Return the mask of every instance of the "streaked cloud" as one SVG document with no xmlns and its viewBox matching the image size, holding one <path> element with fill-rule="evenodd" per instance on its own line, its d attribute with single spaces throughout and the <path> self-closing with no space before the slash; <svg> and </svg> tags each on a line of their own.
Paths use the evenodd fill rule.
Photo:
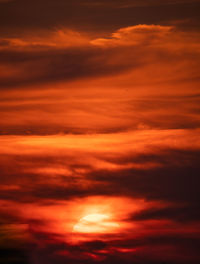
<svg viewBox="0 0 200 264">
<path fill-rule="evenodd" d="M 200 106 L 199 102 L 200 66 L 199 1 L 176 0 L 172 1 L 143 0 L 123 1 L 90 1 L 85 0 L 63 1 L 36 1 L 15 1 L 0 1 L 0 26 L 1 30 L 0 45 L 0 167 L 1 174 L 0 187 L 0 253 L 5 264 L 15 263 L 48 264 L 62 263 L 79 264 L 119 264 L 161 264 L 199 264 L 199 204 Z"/>
</svg>

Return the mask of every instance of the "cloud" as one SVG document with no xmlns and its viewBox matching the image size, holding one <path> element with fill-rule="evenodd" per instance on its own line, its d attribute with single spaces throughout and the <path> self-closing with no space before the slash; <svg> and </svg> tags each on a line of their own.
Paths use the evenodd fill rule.
<svg viewBox="0 0 200 264">
<path fill-rule="evenodd" d="M 136 169 L 132 169 L 120 170 L 117 172 L 113 173 L 103 170 L 92 173 L 90 177 L 104 184 L 108 183 L 111 184 L 111 190 L 115 190 L 119 193 L 133 196 L 138 197 L 143 197 L 154 200 L 154 199 L 187 203 L 193 204 L 197 204 L 199 199 L 198 188 L 195 187 L 198 185 L 199 177 L 198 179 L 199 169 L 200 169 L 197 161 L 194 161 L 199 153 L 194 151 L 194 153 L 185 151 L 176 153 L 176 151 L 171 150 L 169 156 L 166 153 L 163 157 L 163 161 L 170 161 L 166 165 L 160 166 L 156 168 L 149 168 L 148 170 Z M 183 161 L 187 160 L 188 163 L 180 164 L 182 165 L 172 164 L 175 157 L 179 160 Z M 160 155 L 156 157 L 157 163 L 160 158 Z"/>
<path fill-rule="evenodd" d="M 0 0 L 0 3 L 11 2 L 12 1 L 16 1 L 14 0 Z"/>
<path fill-rule="evenodd" d="M 87 1 L 76 1 L 83 5 L 92 6 L 96 6 L 100 7 L 104 6 L 109 7 L 109 6 L 115 8 L 125 8 L 146 6 L 150 6 L 169 5 L 175 5 L 179 4 L 195 2 L 199 2 L 199 0 L 191 0 L 193 1 L 185 0 L 168 0 L 164 2 L 164 3 L 157 0 L 125 0 L 112 1 L 108 2 L 104 0 L 91 1 L 89 0 Z"/>
<path fill-rule="evenodd" d="M 1 134 L 39 134 L 44 135 L 62 133 L 108 133 L 139 129 L 170 129 L 199 128 L 198 110 L 199 106 L 199 52 L 198 46 L 199 34 L 195 32 L 187 33 L 174 27 L 155 25 L 139 25 L 119 29 L 109 37 L 100 39 L 90 35 L 67 30 L 58 31 L 36 36 L 23 36 L 17 40 L 12 38 L 2 45 L 1 57 L 2 59 L 0 79 L 1 89 Z M 23 90 L 23 96 L 19 96 L 19 92 Z"/>
<path fill-rule="evenodd" d="M 99 1 L 74 1 L 68 1 L 60 0 L 58 3 L 53 0 L 43 1 L 30 1 L 23 0 L 19 1 L 16 1 L 1 3 L 0 18 L 0 25 L 2 34 L 8 35 L 8 32 L 20 32 L 38 29 L 47 29 L 62 26 L 70 28 L 77 28 L 80 30 L 93 31 L 91 32 L 103 31 L 110 32 L 120 27 L 126 27 L 131 25 L 144 24 L 152 24 L 168 23 L 169 21 L 182 20 L 189 20 L 187 24 L 190 28 L 199 25 L 199 16 L 198 12 L 199 6 L 199 1 L 190 1 L 186 0 L 174 1 L 171 0 L 163 2 L 155 0 L 141 1 L 107 1 L 103 0 Z M 44 10 L 49 10 L 44 14 Z"/>
<path fill-rule="evenodd" d="M 143 1 L 138 0 L 134 0 L 132 1 L 129 0 L 125 1 L 121 1 L 121 6 L 125 8 L 135 7 L 140 6 L 151 6 L 168 5 L 174 5 L 195 2 L 199 2 L 199 0 L 191 0 L 193 1 L 185 0 L 168 0 L 164 2 L 164 3 L 157 0 L 141 0 Z"/>
<path fill-rule="evenodd" d="M 199 24 L 199 1 L 179 0 L 172 1 L 144 0 L 110 0 L 80 0 L 8 1 L 0 0 L 0 26 L 1 30 L 0 45 L 0 169 L 1 173 L 0 188 L 0 253 L 5 264 L 15 263 L 48 264 L 61 263 L 82 264 L 119 264 L 162 264 L 199 264 L 199 182 L 200 168 L 199 163 L 200 147 L 199 132 L 200 124 L 199 83 L 200 35 L 198 30 Z M 89 219 L 91 215 L 100 214 L 111 220 L 116 230 L 103 233 L 86 233 L 77 231 L 75 227 L 84 219 Z"/>
<path fill-rule="evenodd" d="M 109 65 L 108 60 L 110 56 L 112 59 L 112 53 L 102 51 L 92 46 L 87 42 L 81 43 L 78 38 L 76 41 L 76 35 L 70 42 L 63 40 L 61 42 L 56 40 L 55 43 L 48 42 L 48 40 L 38 40 L 35 44 L 18 39 L 12 39 L 8 41 L 8 44 L 2 43 L 3 51 L 1 51 L 3 67 L 5 67 L 0 80 L 1 89 L 5 89 L 8 87 L 22 86 L 36 84 L 62 81 L 64 80 L 69 81 L 75 79 L 86 78 L 84 77 L 90 78 L 95 76 L 110 75 L 123 71 L 131 66 L 128 64 L 120 65 L 120 63 Z M 135 62 L 136 66 L 139 62 Z"/>
<path fill-rule="evenodd" d="M 199 55 L 197 41 L 200 35 L 192 33 L 190 37 L 183 32 L 178 31 L 169 26 L 151 25 L 139 25 L 120 29 L 112 34 L 110 38 L 92 39 L 83 34 L 68 30 L 59 30 L 44 37 L 39 37 L 9 38 L 1 40 L 1 58 L 3 72 L 1 73 L 0 80 L 1 89 L 44 83 L 64 81 L 70 81 L 75 79 L 90 78 L 101 76 L 109 76 L 118 75 L 131 70 L 158 63 L 163 67 L 168 68 L 167 63 L 174 62 L 174 67 L 184 60 L 183 66 L 194 69 L 197 64 L 197 60 L 190 61 L 194 54 L 198 59 Z M 198 73 L 193 70 L 194 79 L 198 77 Z M 186 49 L 185 43 L 188 44 Z"/>
<path fill-rule="evenodd" d="M 193 204 L 196 205 L 199 198 L 198 187 L 199 164 L 198 163 L 199 149 L 198 130 L 169 131 L 155 130 L 133 132 L 97 135 L 79 135 L 39 136 L 35 137 L 29 136 L 18 137 L 4 136 L 1 137 L 1 161 L 0 165 L 2 174 L 1 181 L 1 199 L 15 201 L 24 201 L 28 202 L 50 200 L 59 201 L 79 197 L 84 197 L 98 195 L 109 195 L 113 196 L 120 195 L 124 196 L 144 198 L 148 200 L 154 200 L 173 201 Z M 10 163 L 13 167 L 8 167 Z M 92 146 L 89 142 L 93 142 Z"/>
<path fill-rule="evenodd" d="M 198 261 L 198 254 L 199 240 L 193 237 L 185 238 L 181 236 L 165 235 L 167 236 L 153 236 L 145 238 L 135 238 L 123 240 L 118 239 L 105 242 L 97 240 L 89 242 L 83 242 L 72 246 L 70 243 L 63 243 L 58 239 L 54 239 L 52 244 L 53 235 L 49 233 L 49 237 L 47 234 L 37 233 L 41 240 L 51 240 L 51 243 L 46 243 L 44 247 L 35 246 L 32 250 L 33 253 L 32 258 L 32 263 L 44 263 L 44 261 L 48 261 L 48 263 L 55 263 L 55 261 L 59 261 L 59 263 L 65 263 L 70 261 L 72 263 L 80 263 L 82 262 L 90 264 L 96 263 L 100 263 L 104 264 L 109 262 L 112 263 L 122 263 L 130 264 L 134 259 L 134 263 L 141 264 L 153 263 L 160 264 L 162 258 L 165 258 L 166 263 L 177 263 L 177 261 L 184 263 L 188 263 L 188 261 Z M 191 258 L 191 254 L 194 256 Z"/>
<path fill-rule="evenodd" d="M 154 43 L 154 39 L 156 39 L 156 41 L 163 41 L 167 35 L 172 34 L 174 34 L 172 32 L 173 28 L 169 26 L 151 25 L 136 25 L 138 26 L 133 26 L 120 29 L 114 33 L 112 34 L 111 38 L 105 39 L 97 39 L 91 42 L 95 45 L 121 45 L 126 46 L 133 45 L 140 45 L 144 44 L 147 45 L 150 43 Z"/>
<path fill-rule="evenodd" d="M 184 206 L 181 205 L 180 207 L 171 207 L 159 209 L 157 208 L 150 209 L 142 211 L 137 214 L 133 214 L 132 219 L 133 221 L 137 220 L 141 221 L 142 220 L 149 220 L 156 219 L 154 220 L 163 219 L 167 219 L 184 223 L 184 222 L 193 221 L 195 222 L 200 220 L 199 208 L 197 204 L 197 206 L 188 205 Z"/>
<path fill-rule="evenodd" d="M 35 50 L 33 49 L 40 50 L 49 49 L 53 48 L 58 49 L 62 48 L 75 47 L 87 46 L 90 39 L 89 38 L 86 34 L 80 33 L 79 32 L 68 29 L 59 29 L 52 32 L 39 32 L 39 35 L 28 35 L 21 38 L 2 38 L 1 41 L 1 48 L 6 49 L 19 49 Z"/>
</svg>

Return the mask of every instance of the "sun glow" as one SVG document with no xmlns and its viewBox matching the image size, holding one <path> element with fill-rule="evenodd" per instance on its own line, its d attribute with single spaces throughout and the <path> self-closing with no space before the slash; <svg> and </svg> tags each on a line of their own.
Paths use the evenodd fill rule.
<svg viewBox="0 0 200 264">
<path fill-rule="evenodd" d="M 79 222 L 73 227 L 74 232 L 85 233 L 110 233 L 115 231 L 119 226 L 119 224 L 113 221 L 112 220 L 110 216 L 105 214 L 99 214 L 95 213 L 97 214 L 90 214 L 85 216 L 79 220 Z"/>
</svg>

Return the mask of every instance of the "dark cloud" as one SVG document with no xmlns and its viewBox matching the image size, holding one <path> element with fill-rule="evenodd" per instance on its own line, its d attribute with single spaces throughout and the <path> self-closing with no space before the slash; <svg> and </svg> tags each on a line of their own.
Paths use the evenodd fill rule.
<svg viewBox="0 0 200 264">
<path fill-rule="evenodd" d="M 82 164 L 72 157 L 64 156 L 61 158 L 55 156 L 45 157 L 40 156 L 35 158 L 31 156 L 15 157 L 8 157 L 8 161 L 5 160 L 1 166 L 2 176 L 4 180 L 4 185 L 17 184 L 22 187 L 18 189 L 6 189 L 1 191 L 1 199 L 23 201 L 46 200 L 67 200 L 74 197 L 85 197 L 95 195 L 128 195 L 132 197 L 141 197 L 151 200 L 164 200 L 166 201 L 188 203 L 191 209 L 186 206 L 186 208 L 172 209 L 160 211 L 152 212 L 152 216 L 158 214 L 162 219 L 162 214 L 173 218 L 174 212 L 174 219 L 181 220 L 184 216 L 185 220 L 192 218 L 190 220 L 197 218 L 196 207 L 200 198 L 198 189 L 200 168 L 198 159 L 200 152 L 196 151 L 169 149 L 167 150 L 158 150 L 149 154 L 133 155 L 130 154 L 124 157 L 119 158 L 99 157 L 101 159 L 115 164 L 124 165 L 132 163 L 140 165 L 139 169 L 134 168 L 130 169 L 119 169 L 115 171 L 105 170 L 97 170 L 88 165 Z M 57 174 L 58 185 L 53 182 L 49 183 L 50 178 L 37 172 L 37 168 L 45 168 L 55 165 L 57 169 L 61 164 L 65 169 L 71 170 L 72 176 L 62 175 Z M 89 170 L 84 176 L 91 184 L 87 187 L 83 187 L 78 184 L 81 176 L 75 171 L 80 168 Z M 146 164 L 152 164 L 158 164 L 152 168 L 145 168 Z M 13 169 L 7 170 L 8 162 L 14 165 Z M 27 172 L 30 166 L 36 169 L 31 172 Z M 94 184 L 99 187 L 94 189 Z"/>
<path fill-rule="evenodd" d="M 129 63 L 123 65 L 119 62 L 110 66 L 107 62 L 109 56 L 112 56 L 112 52 L 104 51 L 90 47 L 90 48 L 80 50 L 78 49 L 55 50 L 39 52 L 6 52 L 4 51 L 0 53 L 2 63 L 9 64 L 19 69 L 21 68 L 21 74 L 11 77 L 4 77 L 0 78 L 0 85 L 4 90 L 14 86 L 17 87 L 25 87 L 28 85 L 46 83 L 51 83 L 57 81 L 68 81 L 83 78 L 88 78 L 116 74 L 137 66 L 138 66 L 142 63 L 136 57 L 131 66 Z"/>
<path fill-rule="evenodd" d="M 93 30 L 99 29 L 106 30 L 112 30 L 122 26 L 147 23 L 147 24 L 158 23 L 163 21 L 187 19 L 198 19 L 199 1 L 165 1 L 164 3 L 160 1 L 108 1 L 82 1 L 66 1 L 62 0 L 58 1 L 30 1 L 23 0 L 19 1 L 16 1 L 1 3 L 0 21 L 4 28 L 4 30 L 10 28 L 26 29 L 31 28 L 48 28 L 63 25 L 70 27 L 82 28 Z"/>
<path fill-rule="evenodd" d="M 199 151 L 181 151 L 171 150 L 163 155 L 162 152 L 158 154 L 140 156 L 136 158 L 141 160 L 142 164 L 145 161 L 155 161 L 161 164 L 159 166 L 154 168 L 142 169 L 129 169 L 117 171 L 115 173 L 103 170 L 94 172 L 90 175 L 91 179 L 95 179 L 103 184 L 107 183 L 112 184 L 111 190 L 115 193 L 124 194 L 134 196 L 144 197 L 147 199 L 154 199 L 170 201 L 174 201 L 187 203 L 197 204 L 200 198 L 198 189 L 200 168 L 198 159 L 199 155 Z M 128 159 L 130 162 L 130 157 Z"/>
<path fill-rule="evenodd" d="M 14 230 L 13 225 L 21 223 L 20 222 L 20 218 L 14 217 L 12 217 L 10 211 L 7 215 L 7 222 L 3 223 L 2 220 L 2 215 L 0 210 L 0 261 L 1 263 L 10 264 L 25 264 L 29 263 L 29 258 L 26 244 L 24 243 L 24 239 L 20 239 L 22 238 L 16 234 L 16 230 Z M 17 221 L 15 220 L 18 219 Z"/>
<path fill-rule="evenodd" d="M 0 261 L 5 264 L 27 264 L 29 262 L 29 258 L 28 257 L 23 250 L 23 249 L 10 248 L 1 248 L 0 246 Z"/>
<path fill-rule="evenodd" d="M 200 219 L 200 212 L 199 214 L 200 209 L 198 205 L 194 206 L 190 205 L 191 206 L 184 206 L 168 208 L 156 209 L 150 209 L 142 211 L 137 214 L 133 215 L 132 220 L 134 221 L 148 220 L 155 219 L 153 220 L 163 219 L 167 219 L 180 222 L 195 221 L 199 221 Z"/>
<path fill-rule="evenodd" d="M 164 263 L 168 264 L 183 263 L 197 263 L 199 259 L 198 255 L 199 239 L 192 237 L 185 237 L 181 235 L 174 236 L 172 235 L 162 235 L 156 236 L 154 235 L 143 238 L 119 239 L 114 239 L 107 242 L 96 240 L 88 242 L 84 242 L 73 245 L 69 243 L 62 243 L 57 239 L 49 233 L 48 235 L 44 234 L 38 234 L 39 241 L 50 241 L 45 243 L 45 246 L 41 247 L 37 246 L 37 243 L 32 249 L 32 263 L 55 263 L 55 261 L 59 261 L 59 263 L 64 263 L 68 262 L 75 263 L 81 263 L 83 262 L 89 264 L 99 263 L 103 264 L 112 263 L 124 263 L 129 264 L 133 262 L 139 264 L 155 263 L 157 264 Z M 130 251 L 126 254 L 121 251 L 121 249 L 129 249 Z M 164 257 L 160 256 L 161 251 Z M 53 244 L 51 240 L 54 237 Z M 190 257 L 192 253 L 193 258 Z M 104 252 L 105 249 L 107 253 Z"/>
</svg>

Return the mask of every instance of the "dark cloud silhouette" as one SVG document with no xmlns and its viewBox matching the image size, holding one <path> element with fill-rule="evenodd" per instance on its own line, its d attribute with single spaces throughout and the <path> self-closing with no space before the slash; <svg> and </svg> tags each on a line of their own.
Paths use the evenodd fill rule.
<svg viewBox="0 0 200 264">
<path fill-rule="evenodd" d="M 0 79 L 0 83 L 1 89 L 7 89 L 10 87 L 16 86 L 19 87 L 35 84 L 48 83 L 58 81 L 68 81 L 81 78 L 91 78 L 95 76 L 101 76 L 110 75 L 122 72 L 129 69 L 133 67 L 139 66 L 141 63 L 136 57 L 134 63 L 123 65 L 119 62 L 113 65 L 108 65 L 107 62 L 109 56 L 112 56 L 112 52 L 104 51 L 97 49 L 91 47 L 89 50 L 89 48 L 81 50 L 76 49 L 62 50 L 56 51 L 54 50 L 46 52 L 4 52 L 0 54 L 3 63 L 7 63 L 12 65 L 16 67 L 22 68 L 22 73 L 16 76 L 6 78 L 4 77 Z"/>
<path fill-rule="evenodd" d="M 0 23 L 4 29 L 11 28 L 17 28 L 21 30 L 23 28 L 48 28 L 63 25 L 70 27 L 75 27 L 93 30 L 101 29 L 108 30 L 112 30 L 124 26 L 146 23 L 148 24 L 164 22 L 170 20 L 199 19 L 198 11 L 199 7 L 199 1 L 165 1 L 164 3 L 160 1 L 108 1 L 80 1 L 53 1 L 23 1 L 14 1 L 1 3 Z"/>
<path fill-rule="evenodd" d="M 112 240 L 106 243 L 99 241 L 93 241 L 80 243 L 75 245 L 59 242 L 59 240 L 54 240 L 54 244 L 50 243 L 45 243 L 46 246 L 41 248 L 36 245 L 32 248 L 33 252 L 32 263 L 49 263 L 54 263 L 54 261 L 59 261 L 59 263 L 65 263 L 66 261 L 70 261 L 74 263 L 82 263 L 82 262 L 90 264 L 97 263 L 132 263 L 132 261 L 139 264 L 156 263 L 156 264 L 161 263 L 188 263 L 188 259 L 191 253 L 195 258 L 189 260 L 194 263 L 199 260 L 198 255 L 199 240 L 194 237 L 173 236 L 169 235 L 163 236 L 153 236 L 155 235 L 140 239 L 134 238 L 123 240 Z M 166 251 L 164 254 L 166 259 L 158 259 L 161 251 Z M 46 241 L 47 238 L 45 234 L 38 234 L 41 239 Z M 120 251 L 122 249 L 133 249 L 126 254 Z M 108 250 L 108 254 L 104 254 L 104 250 Z M 52 236 L 49 233 L 49 240 Z M 135 250 L 139 253 L 135 255 Z M 140 252 L 141 247 L 144 250 Z M 177 251 L 174 251 L 175 247 Z M 154 251 L 155 255 L 152 254 Z"/>
<path fill-rule="evenodd" d="M 191 205 L 185 205 L 187 206 L 174 207 L 170 208 L 156 209 L 155 208 L 153 209 L 145 210 L 137 214 L 133 215 L 132 221 L 133 220 L 141 220 L 160 219 L 168 219 L 180 222 L 195 221 L 199 221 L 200 217 L 199 210 L 200 209 L 198 205 L 193 206 Z"/>
<path fill-rule="evenodd" d="M 0 254 L 2 263 L 9 264 L 28 264 L 26 263 L 30 260 L 29 259 L 26 255 L 22 249 L 16 249 L 15 247 L 13 248 L 0 248 Z"/>
<path fill-rule="evenodd" d="M 122 165 L 133 163 L 140 165 L 140 169 L 119 169 L 115 171 L 105 170 L 97 170 L 88 165 L 77 163 L 73 156 L 69 157 L 43 156 L 34 157 L 30 156 L 11 156 L 6 158 L 1 166 L 2 176 L 2 183 L 9 187 L 10 184 L 20 184 L 21 188 L 17 189 L 6 189 L 1 191 L 1 199 L 25 201 L 31 201 L 43 199 L 66 200 L 73 197 L 85 197 L 92 195 L 127 195 L 135 197 L 142 197 L 152 200 L 161 200 L 181 202 L 190 204 L 191 208 L 186 207 L 184 212 L 184 208 L 174 209 L 155 211 L 155 216 L 160 213 L 160 218 L 168 212 L 170 217 L 174 214 L 174 218 L 178 220 L 184 216 L 186 220 L 191 218 L 191 220 L 197 218 L 198 214 L 196 210 L 199 199 L 199 193 L 198 188 L 200 167 L 198 159 L 199 155 L 199 151 L 193 151 L 170 149 L 166 149 L 148 154 L 144 154 L 133 156 L 129 153 L 128 157 L 118 158 L 100 157 L 100 159 Z M 61 165 L 68 170 L 71 170 L 71 176 L 57 173 L 58 185 L 48 183 L 50 177 L 43 176 L 42 171 L 38 173 L 37 168 L 46 168 L 51 164 L 57 168 Z M 81 176 L 76 173 L 76 169 L 87 169 L 88 171 L 84 177 L 99 187 L 95 190 L 91 184 L 89 187 L 83 187 L 78 184 Z M 146 169 L 145 164 L 149 164 L 157 162 L 155 167 Z M 8 163 L 12 162 L 14 166 L 12 169 L 7 170 Z M 36 168 L 31 172 L 27 172 L 30 166 Z M 39 181 L 43 178 L 43 183 Z M 154 214 L 153 210 L 152 219 Z"/>
<path fill-rule="evenodd" d="M 200 167 L 198 161 L 199 151 L 192 152 L 171 150 L 161 157 L 162 154 L 149 156 L 139 157 L 142 161 L 155 160 L 160 161 L 161 166 L 154 168 L 144 169 L 132 169 L 120 170 L 115 173 L 107 171 L 98 171 L 94 172 L 90 175 L 91 179 L 95 179 L 98 181 L 106 184 L 107 182 L 112 184 L 112 190 L 116 190 L 120 193 L 128 195 L 144 197 L 147 199 L 153 199 L 173 201 L 198 204 L 199 198 L 199 193 L 198 188 Z"/>
</svg>

